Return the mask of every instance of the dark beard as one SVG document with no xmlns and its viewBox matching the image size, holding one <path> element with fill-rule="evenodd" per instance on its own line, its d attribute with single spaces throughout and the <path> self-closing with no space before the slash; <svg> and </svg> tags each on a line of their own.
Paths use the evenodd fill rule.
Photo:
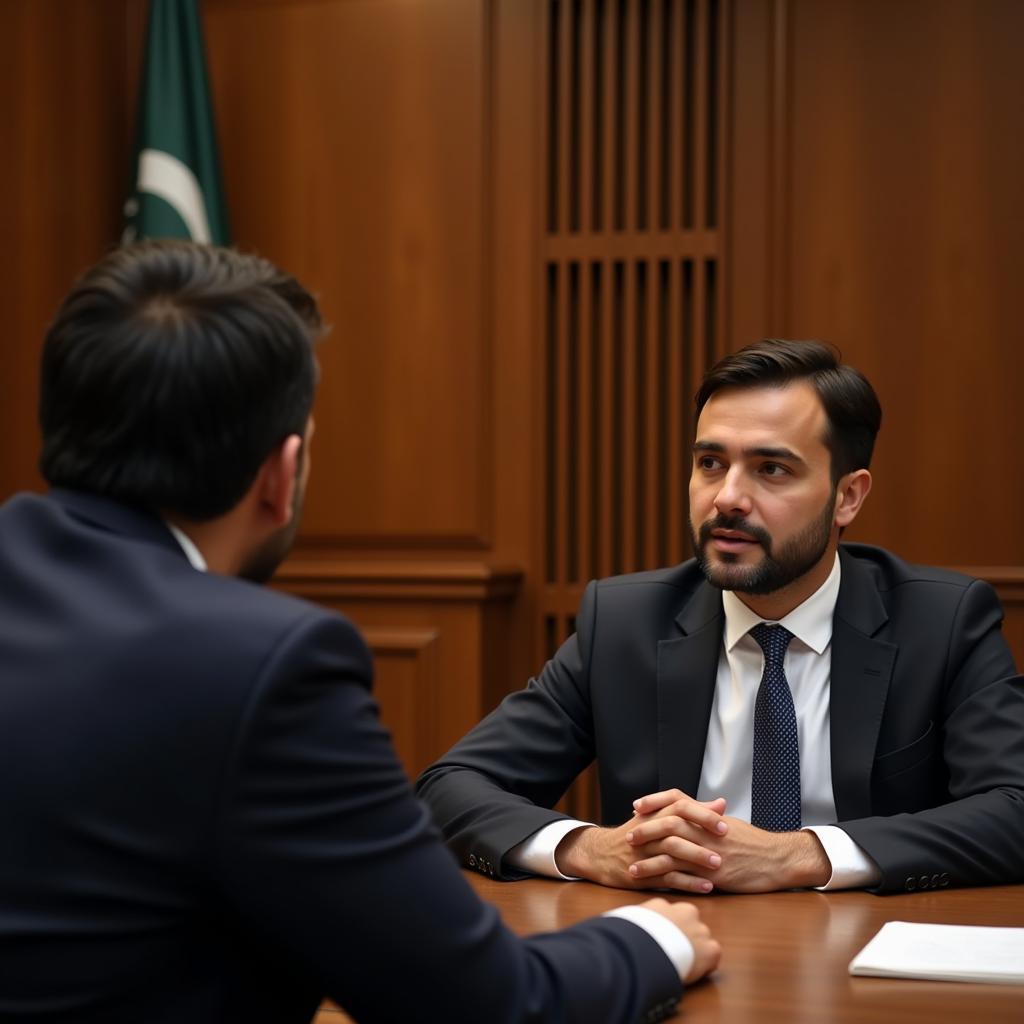
<svg viewBox="0 0 1024 1024">
<path fill-rule="evenodd" d="M 689 525 L 691 538 L 699 565 L 709 583 L 719 588 L 757 596 L 770 594 L 782 589 L 800 578 L 816 566 L 829 546 L 836 496 L 833 492 L 821 515 L 788 541 L 774 554 L 771 536 L 763 529 L 749 524 L 740 517 L 719 516 L 702 524 L 696 532 L 691 519 Z M 712 531 L 718 529 L 740 531 L 754 538 L 762 547 L 765 556 L 759 564 L 747 567 L 739 565 L 737 556 L 730 553 L 719 553 L 720 564 L 712 564 L 706 553 Z"/>
<path fill-rule="evenodd" d="M 258 548 L 250 554 L 238 574 L 239 577 L 262 585 L 269 581 L 290 551 L 296 535 L 302 515 L 304 499 L 304 492 L 297 480 L 292 505 L 292 514 L 288 523 L 275 532 Z"/>
<path fill-rule="evenodd" d="M 298 526 L 298 520 L 294 515 L 288 524 L 276 531 L 255 551 L 250 555 L 238 574 L 240 578 L 259 584 L 265 584 L 270 580 L 291 549 Z"/>
</svg>

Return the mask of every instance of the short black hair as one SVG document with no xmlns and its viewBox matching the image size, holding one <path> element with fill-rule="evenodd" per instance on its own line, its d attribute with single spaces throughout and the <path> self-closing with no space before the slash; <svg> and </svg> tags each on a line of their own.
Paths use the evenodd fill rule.
<svg viewBox="0 0 1024 1024">
<path fill-rule="evenodd" d="M 265 259 L 228 249 L 182 241 L 152 241 L 115 249 L 85 273 L 65 298 L 48 330 L 43 348 L 40 380 L 41 472 L 49 484 L 95 493 L 158 512 L 202 522 L 226 513 L 241 500 L 270 451 L 292 433 L 303 436 L 313 403 L 317 374 L 314 346 L 323 329 L 316 301 L 298 282 Z"/>
<path fill-rule="evenodd" d="M 841 355 L 835 348 L 821 342 L 766 339 L 749 345 L 719 361 L 705 376 L 695 396 L 695 423 L 712 394 L 728 388 L 782 387 L 797 381 L 806 381 L 814 388 L 826 413 L 828 424 L 823 440 L 831 455 L 831 476 L 834 484 L 846 473 L 869 467 L 882 415 L 880 403 L 872 386 L 860 371 L 841 362 Z"/>
</svg>

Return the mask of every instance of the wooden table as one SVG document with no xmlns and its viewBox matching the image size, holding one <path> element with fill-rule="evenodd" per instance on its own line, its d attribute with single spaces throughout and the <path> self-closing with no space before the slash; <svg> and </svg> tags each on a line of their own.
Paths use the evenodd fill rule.
<svg viewBox="0 0 1024 1024">
<path fill-rule="evenodd" d="M 847 964 L 887 920 L 959 924 L 1024 926 L 1024 885 L 982 889 L 962 889 L 880 897 L 857 891 L 825 893 L 806 891 L 751 895 L 714 895 L 693 900 L 723 947 L 722 963 L 711 981 L 689 988 L 680 1005 L 680 1020 L 690 1024 L 725 1022 L 732 1024 L 827 1024 L 894 1021 L 900 1024 L 1024 1024 L 1024 986 L 992 985 L 850 977 Z M 566 883 L 537 879 L 511 883 L 496 882 L 474 873 L 468 877 L 480 896 L 496 905 L 508 926 L 521 935 L 560 928 L 627 902 L 641 902 L 647 895 L 608 889 L 586 883 Z"/>
<path fill-rule="evenodd" d="M 880 897 L 857 891 L 825 893 L 805 891 L 752 895 L 714 895 L 693 900 L 723 947 L 723 961 L 711 980 L 689 988 L 680 1004 L 681 1024 L 889 1024 L 1024 1024 L 1024 986 L 974 984 L 849 977 L 849 962 L 887 920 L 959 924 L 1024 926 L 1024 885 L 976 889 L 959 889 Z M 521 936 L 561 928 L 625 903 L 640 903 L 651 895 L 604 888 L 584 882 L 567 883 L 536 879 L 504 884 L 467 871 L 468 880 L 480 896 L 496 906 L 508 926 Z M 345 1024 L 350 1019 L 337 1009 L 325 1004 L 314 1024 Z"/>
</svg>

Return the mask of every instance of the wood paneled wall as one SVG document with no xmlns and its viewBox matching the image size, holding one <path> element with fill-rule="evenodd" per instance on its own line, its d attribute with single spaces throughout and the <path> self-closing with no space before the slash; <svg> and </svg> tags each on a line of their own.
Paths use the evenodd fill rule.
<svg viewBox="0 0 1024 1024">
<path fill-rule="evenodd" d="M 485 551 L 493 541 L 493 356 L 487 321 L 490 310 L 488 38 L 488 5 L 468 0 L 424 4 L 393 0 L 274 4 L 209 0 L 205 20 L 225 172 L 238 240 L 287 266 L 321 295 L 324 314 L 336 331 L 322 346 L 317 448 L 320 453 L 304 520 L 303 544 L 324 549 Z"/>
<path fill-rule="evenodd" d="M 587 577 L 684 558 L 690 392 L 713 358 L 763 335 L 828 338 L 873 379 L 886 409 L 870 502 L 851 534 L 929 564 L 979 566 L 1005 599 L 1018 658 L 1024 658 L 1022 407 L 1024 348 L 1015 290 L 1024 217 L 1024 138 L 1018 127 L 1024 6 L 1009 0 L 386 0 L 205 0 L 202 8 L 235 241 L 281 262 L 317 290 L 334 331 L 322 348 L 313 478 L 300 542 L 279 583 L 347 611 L 365 628 L 378 656 L 381 700 L 407 766 L 414 771 L 533 670 L 567 630 Z M 0 494 L 37 485 L 34 378 L 42 327 L 73 276 L 119 237 L 145 7 L 143 0 L 15 0 L 0 7 L 0 28 L 9 44 L 0 103 L 14 137 L 2 174 L 7 334 L 0 348 Z"/>
<path fill-rule="evenodd" d="M 733 133 L 735 162 L 730 247 L 736 257 L 729 283 L 730 344 L 737 345 L 757 334 L 828 338 L 872 380 L 882 399 L 884 417 L 874 465 L 875 487 L 850 536 L 887 545 L 912 560 L 931 564 L 1018 567 L 1024 564 L 1024 532 L 1020 528 L 1024 486 L 1024 463 L 1016 439 L 1024 435 L 1024 325 L 1016 300 L 1024 232 L 1024 134 L 1019 129 L 1024 70 L 1016 43 L 1024 33 L 1024 6 L 1011 0 L 904 0 L 894 3 L 848 0 L 780 0 L 738 7 L 750 17 L 737 19 Z"/>
<path fill-rule="evenodd" d="M 20 489 L 38 489 L 42 483 L 36 468 L 40 439 L 36 420 L 38 361 L 45 327 L 74 278 L 120 237 L 120 212 L 126 194 L 134 102 L 128 85 L 126 13 L 130 0 L 31 0 L 9 0 L 0 6 L 0 37 L 3 41 L 3 59 L 0 63 L 0 124 L 4 125 L 5 151 L 0 173 L 0 305 L 5 320 L 0 345 L 0 500 Z"/>
</svg>

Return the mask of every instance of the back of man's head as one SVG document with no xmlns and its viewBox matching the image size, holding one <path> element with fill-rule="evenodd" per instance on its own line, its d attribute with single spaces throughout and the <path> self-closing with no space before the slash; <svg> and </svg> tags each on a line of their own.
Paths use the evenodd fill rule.
<svg viewBox="0 0 1024 1024">
<path fill-rule="evenodd" d="M 84 274 L 65 299 L 47 333 L 41 365 L 40 418 L 43 436 L 41 470 L 49 484 L 100 494 L 141 507 L 198 521 L 215 518 L 234 507 L 250 486 L 267 455 L 290 434 L 303 435 L 312 406 L 317 372 L 313 349 L 321 328 L 316 302 L 298 282 L 266 260 L 227 249 L 175 241 L 146 242 L 115 250 Z"/>
</svg>

